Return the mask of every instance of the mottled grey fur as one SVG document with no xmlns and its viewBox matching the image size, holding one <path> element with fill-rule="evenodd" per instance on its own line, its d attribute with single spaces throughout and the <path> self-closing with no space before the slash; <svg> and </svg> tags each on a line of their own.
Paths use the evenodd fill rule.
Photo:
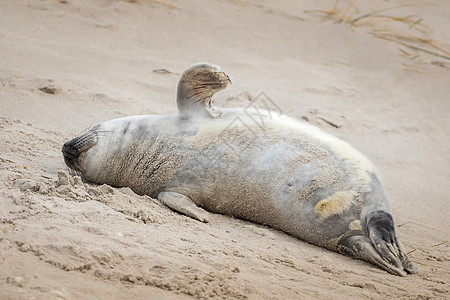
<svg viewBox="0 0 450 300">
<path fill-rule="evenodd" d="M 412 272 L 414 268 L 397 238 L 388 202 L 372 164 L 362 155 L 346 143 L 308 124 L 283 116 L 276 117 L 263 112 L 264 126 L 254 123 L 247 110 L 235 109 L 216 109 L 208 105 L 214 92 L 228 86 L 229 77 L 221 75 L 217 66 L 211 66 L 210 73 L 205 65 L 195 65 L 184 73 L 179 83 L 178 104 L 179 114 L 170 116 L 136 116 L 104 122 L 88 133 L 66 143 L 63 148 L 66 163 L 81 174 L 88 181 L 100 184 L 106 183 L 118 187 L 129 187 L 139 194 L 146 194 L 159 199 L 172 208 L 203 221 L 207 221 L 207 211 L 229 215 L 272 227 L 314 244 L 373 263 L 394 274 L 401 275 Z M 193 84 L 189 90 L 189 82 L 195 81 L 202 91 L 196 92 Z M 229 126 L 238 120 L 241 126 Z M 82 149 L 72 150 L 82 144 Z"/>
</svg>

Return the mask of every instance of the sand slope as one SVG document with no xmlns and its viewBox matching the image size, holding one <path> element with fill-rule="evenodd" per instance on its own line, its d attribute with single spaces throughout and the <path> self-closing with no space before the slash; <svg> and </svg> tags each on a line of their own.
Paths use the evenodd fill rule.
<svg viewBox="0 0 450 300">
<path fill-rule="evenodd" d="M 157 1 L 143 0 L 132 3 L 116 0 L 83 1 L 27 0 L 5 0 L 0 3 L 0 223 L 0 299 L 152 298 L 163 299 L 198 297 L 267 299 L 272 298 L 357 298 L 446 299 L 450 292 L 449 213 L 450 100 L 449 20 L 450 6 L 445 0 L 382 11 L 375 17 L 368 16 L 350 25 L 349 21 L 374 10 L 414 3 L 410 1 L 356 1 L 347 9 L 349 1 L 341 1 L 331 14 L 335 1 Z M 88 184 L 68 175 L 60 150 L 65 141 L 102 120 L 137 114 L 175 114 L 175 90 L 178 77 L 185 67 L 200 60 L 221 65 L 232 76 L 233 86 L 215 96 L 218 106 L 245 106 L 263 90 L 285 114 L 304 119 L 349 142 L 368 156 L 379 169 L 396 219 L 398 235 L 419 268 L 419 273 L 403 278 L 391 275 L 373 266 L 311 245 L 271 229 L 220 215 L 212 215 L 210 224 L 204 224 L 173 212 L 149 197 L 138 196 L 130 190 Z M 401 23 L 385 16 L 404 17 L 416 15 Z"/>
</svg>

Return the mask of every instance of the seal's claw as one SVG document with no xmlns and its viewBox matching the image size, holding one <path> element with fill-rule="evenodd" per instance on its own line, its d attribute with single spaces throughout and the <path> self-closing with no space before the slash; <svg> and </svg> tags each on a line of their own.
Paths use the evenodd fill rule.
<svg viewBox="0 0 450 300">
<path fill-rule="evenodd" d="M 202 222 L 208 223 L 209 221 L 208 217 L 209 213 L 203 209 L 199 207 L 188 197 L 184 195 L 174 192 L 161 192 L 158 196 L 158 200 L 172 209 L 176 211 L 198 220 Z"/>
<path fill-rule="evenodd" d="M 401 263 L 404 269 L 407 273 L 412 274 L 417 273 L 417 268 L 412 262 L 407 255 L 407 253 L 405 249 L 398 239 L 396 239 L 396 242 L 398 250 L 398 255 L 401 261 Z"/>
<path fill-rule="evenodd" d="M 412 263 L 408 257 L 406 257 L 403 261 L 403 266 L 406 272 L 410 274 L 414 274 L 417 273 L 418 270 L 416 266 Z"/>
</svg>

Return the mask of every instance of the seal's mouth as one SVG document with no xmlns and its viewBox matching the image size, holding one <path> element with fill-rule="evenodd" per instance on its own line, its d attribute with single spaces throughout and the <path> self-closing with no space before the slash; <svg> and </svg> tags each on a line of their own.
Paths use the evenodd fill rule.
<svg viewBox="0 0 450 300">
<path fill-rule="evenodd" d="M 81 175 L 83 172 L 80 163 L 79 159 L 81 154 L 85 152 L 97 144 L 98 139 L 98 135 L 95 127 L 90 130 L 84 134 L 74 138 L 68 141 L 64 144 L 62 148 L 62 152 L 66 165 L 72 170 Z"/>
</svg>

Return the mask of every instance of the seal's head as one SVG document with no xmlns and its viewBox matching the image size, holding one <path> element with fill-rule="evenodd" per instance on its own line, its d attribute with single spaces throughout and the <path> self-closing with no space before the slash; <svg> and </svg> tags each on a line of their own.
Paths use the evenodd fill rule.
<svg viewBox="0 0 450 300">
<path fill-rule="evenodd" d="M 231 83 L 230 78 L 219 66 L 207 63 L 197 63 L 187 68 L 183 73 L 178 83 L 177 104 L 179 114 L 186 117 L 195 112 L 205 112 L 205 109 L 212 117 L 216 117 L 218 114 L 214 109 L 212 105 L 211 98 L 215 93 L 228 87 Z"/>
<path fill-rule="evenodd" d="M 140 151 L 147 153 L 157 152 L 161 149 L 153 150 L 149 150 L 153 145 L 153 141 L 158 139 L 161 132 L 165 133 L 170 132 L 172 125 L 171 121 L 174 116 L 139 115 L 105 121 L 101 123 L 84 133 L 64 143 L 62 150 L 63 157 L 66 164 L 73 173 L 80 176 L 86 181 L 100 183 L 107 183 L 117 186 L 121 185 L 121 180 L 136 171 L 130 165 L 136 165 L 142 158 Z M 169 120 L 164 123 L 164 119 Z M 128 173 L 123 170 L 129 170 Z"/>
<path fill-rule="evenodd" d="M 62 150 L 64 160 L 67 166 L 76 173 L 82 177 L 85 172 L 83 165 L 80 163 L 84 154 L 90 149 L 96 145 L 98 141 L 98 137 L 97 126 L 87 132 L 64 143 Z"/>
</svg>

